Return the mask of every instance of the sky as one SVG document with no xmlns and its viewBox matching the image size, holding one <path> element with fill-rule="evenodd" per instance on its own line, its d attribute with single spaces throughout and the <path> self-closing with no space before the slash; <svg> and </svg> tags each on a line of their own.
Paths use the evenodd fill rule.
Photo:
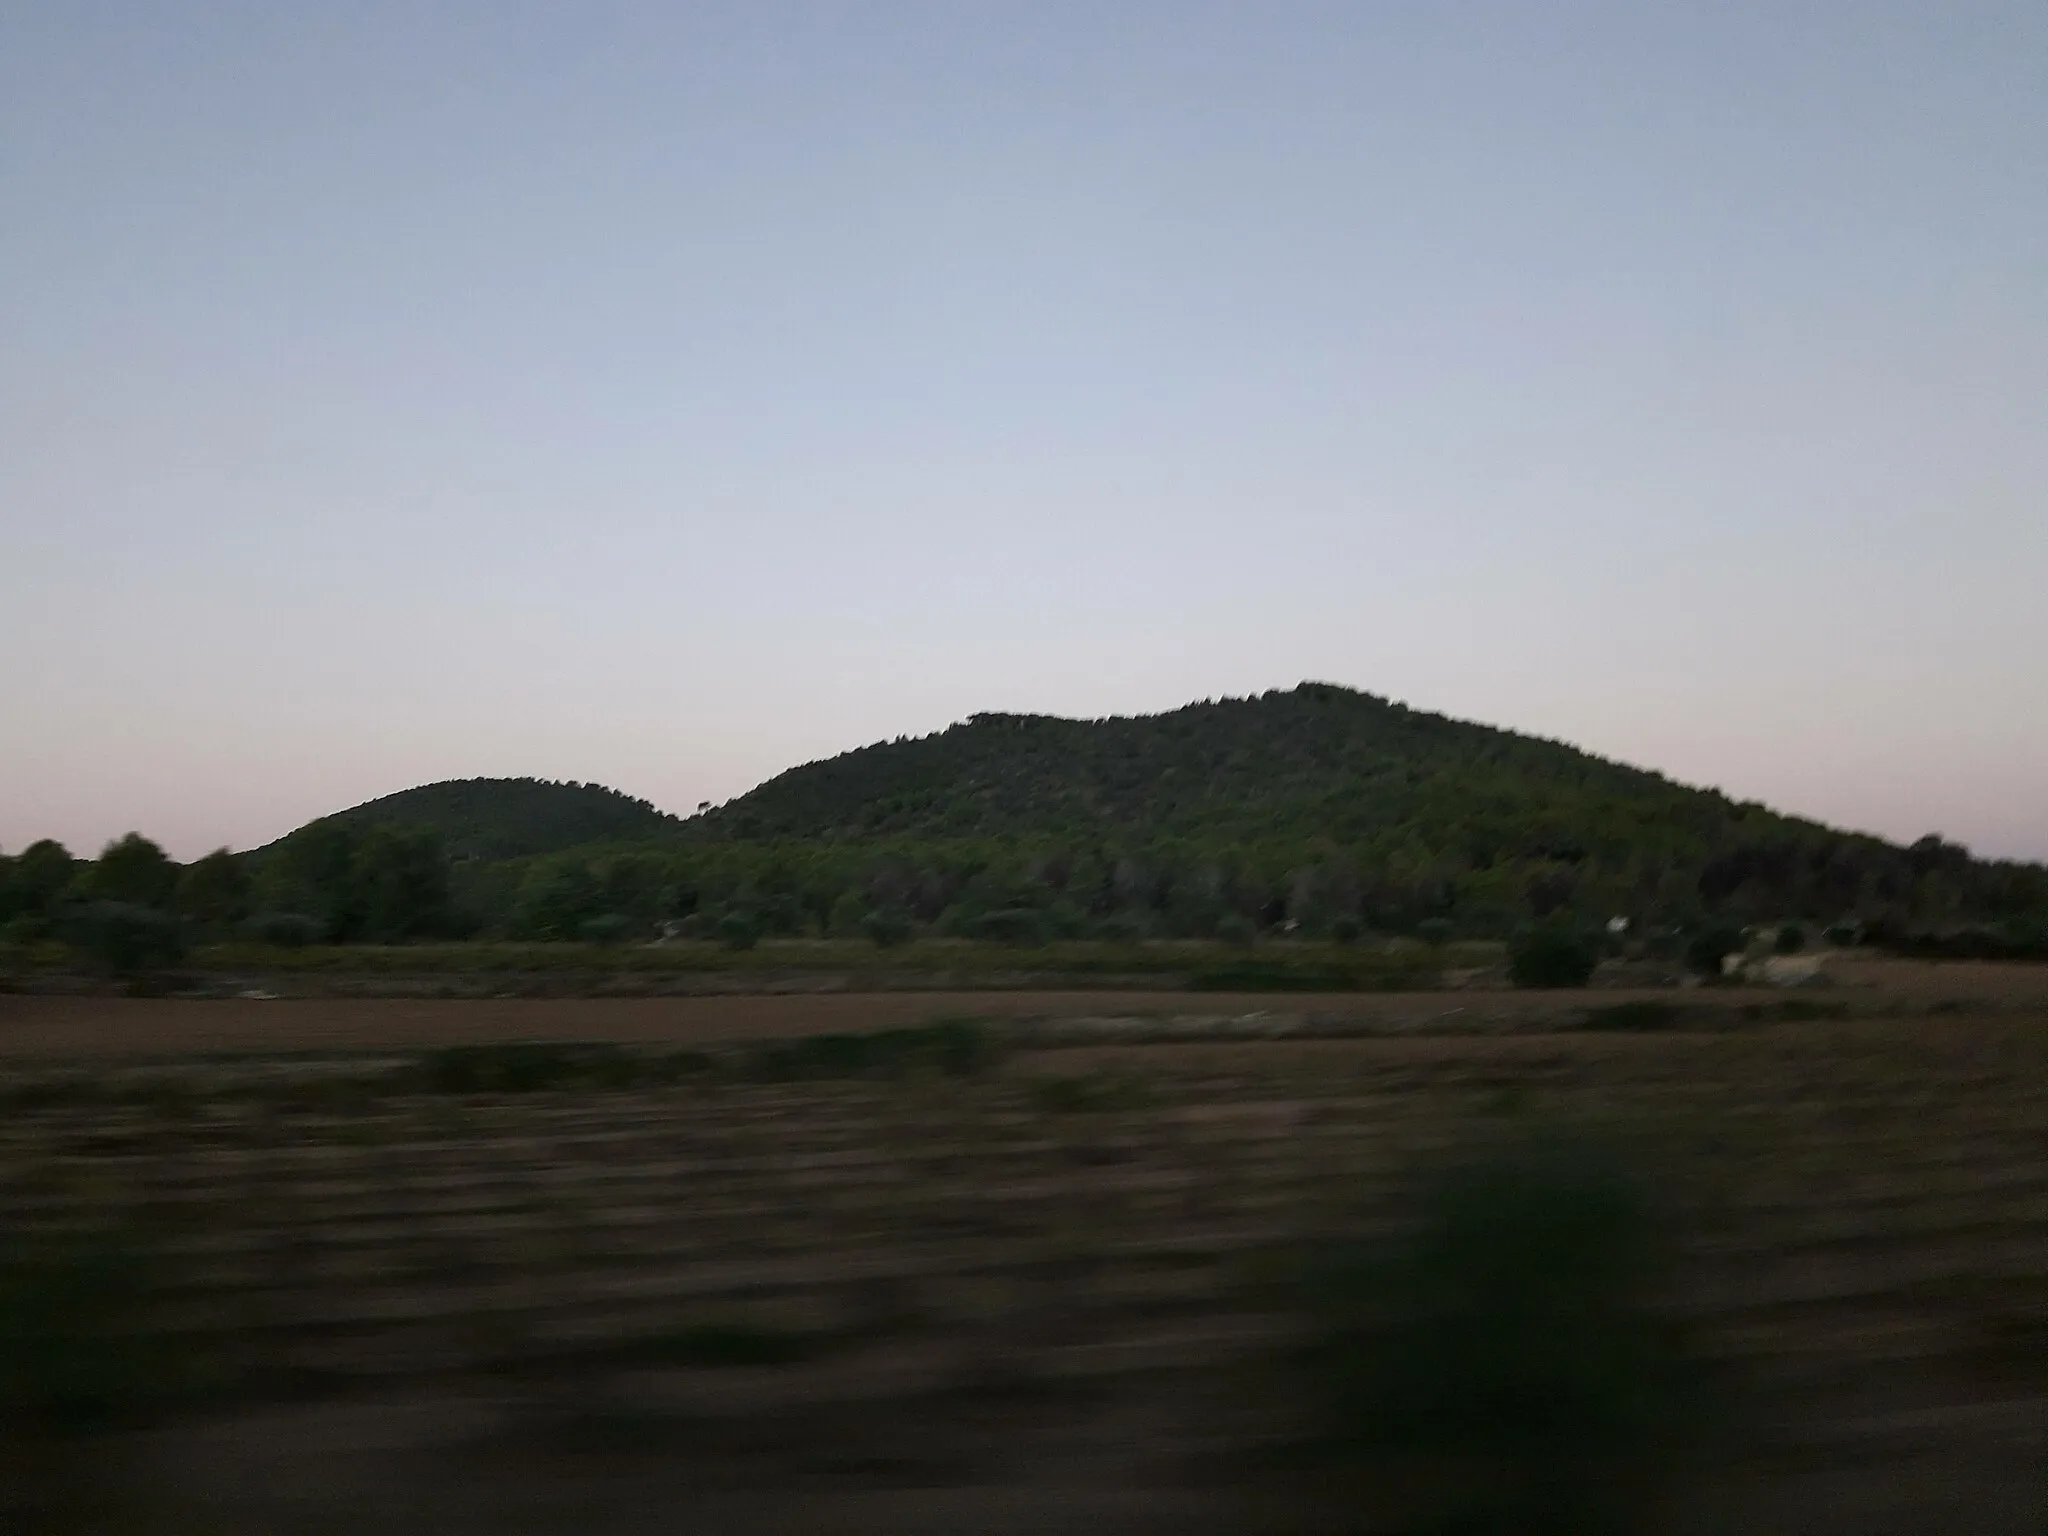
<svg viewBox="0 0 2048 1536">
<path fill-rule="evenodd" d="M 808 760 L 992 710 L 1100 717 L 1323 680 L 1552 738 L 1834 823 L 1908 839 L 1936 830 L 1985 854 L 2048 859 L 2048 7 L 2027 3 L 1113 3 L 222 3 L 0 0 L 0 850 L 52 835 L 82 852 L 137 827 L 181 856 L 263 843 L 310 817 L 420 782 L 479 774 L 598 780 L 682 812 Z"/>
</svg>

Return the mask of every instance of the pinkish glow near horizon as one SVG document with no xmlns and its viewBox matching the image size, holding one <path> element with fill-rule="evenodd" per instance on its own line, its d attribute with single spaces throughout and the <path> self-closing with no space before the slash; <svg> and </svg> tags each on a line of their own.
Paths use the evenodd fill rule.
<svg viewBox="0 0 2048 1536">
<path fill-rule="evenodd" d="M 682 813 L 804 761 L 989 710 L 1135 714 L 1319 678 L 1556 739 L 1798 813 L 1907 840 L 1935 830 L 1990 855 L 2048 858 L 2048 91 L 2048 8 L 2030 4 L 1383 6 L 1206 4 L 278 6 L 113 1 L 0 10 L 0 396 L 0 850 L 52 835 L 82 852 L 137 827 L 188 859 L 417 782 L 482 774 L 598 780 Z"/>
</svg>

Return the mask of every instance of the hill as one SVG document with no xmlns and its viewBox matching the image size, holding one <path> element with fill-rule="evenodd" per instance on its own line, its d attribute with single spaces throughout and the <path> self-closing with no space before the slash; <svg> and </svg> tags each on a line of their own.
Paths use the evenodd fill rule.
<svg viewBox="0 0 2048 1536">
<path fill-rule="evenodd" d="M 550 853 L 584 844 L 639 839 L 674 831 L 683 823 L 646 802 L 601 785 L 522 778 L 477 778 L 437 782 L 391 794 L 321 818 L 321 822 L 361 830 L 379 824 L 436 831 L 451 858 L 493 861 Z"/>
</svg>

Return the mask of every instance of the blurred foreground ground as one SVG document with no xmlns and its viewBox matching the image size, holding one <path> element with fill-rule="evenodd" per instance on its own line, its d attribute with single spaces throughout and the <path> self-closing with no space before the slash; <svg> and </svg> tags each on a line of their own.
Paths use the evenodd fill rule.
<svg viewBox="0 0 2048 1536">
<path fill-rule="evenodd" d="M 1294 1353 L 1311 1331 L 1300 1276 L 1318 1242 L 1398 1227 L 1418 1170 L 1522 1124 L 1574 1128 L 1629 1148 L 1683 1233 L 1687 1259 L 1664 1305 L 1695 1323 L 1731 1405 L 1657 1530 L 2041 1536 L 2048 1503 L 2048 975 L 1994 967 L 1905 967 L 1826 994 L 1856 1004 L 1849 1017 L 1795 1020 L 1725 1011 L 1642 1032 L 1583 1032 L 1506 1014 L 1501 1035 L 1441 1015 L 1471 998 L 1342 998 L 1398 1032 L 1351 1039 L 1085 1044 L 1087 1030 L 1030 1034 L 987 1066 L 715 1051 L 662 1072 L 538 1080 L 520 1093 L 411 1072 L 409 1049 L 505 1035 L 695 1044 L 909 1022 L 946 1007 L 873 998 L 765 999 L 751 1021 L 735 1000 L 512 1004 L 244 1004 L 0 998 L 0 1048 L 14 1047 L 0 1147 L 0 1213 L 19 1253 L 55 1253 L 75 1230 L 118 1230 L 150 1255 L 149 1325 L 165 1380 L 114 1378 L 133 1402 L 89 1432 L 17 1423 L 0 1462 L 5 1529 L 158 1532 L 1332 1532 L 1384 1529 L 1388 1471 L 1326 1457 Z M 1117 999 L 1000 999 L 1024 1016 L 1085 1019 L 1133 1008 Z M 251 1028 L 275 1056 L 203 1058 L 179 1052 L 252 1048 Z M 157 1064 L 53 1060 L 138 1051 Z M 1252 1006 L 1314 1011 L 1319 1000 L 1262 998 Z"/>
</svg>

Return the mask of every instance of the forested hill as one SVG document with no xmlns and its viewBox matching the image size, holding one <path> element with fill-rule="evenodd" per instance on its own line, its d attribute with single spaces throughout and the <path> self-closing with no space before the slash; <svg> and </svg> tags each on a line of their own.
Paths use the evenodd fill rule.
<svg viewBox="0 0 2048 1536">
<path fill-rule="evenodd" d="M 1230 843 L 1305 835 L 1349 846 L 1400 846 L 1486 865 L 1500 858 L 1580 859 L 1598 846 L 1713 843 L 1730 826 L 1753 832 L 1781 817 L 1556 743 L 1423 712 L 1336 685 L 1307 683 L 1289 691 L 1191 705 L 1166 714 L 1091 721 L 985 713 L 935 735 L 879 744 L 790 770 L 692 824 L 699 834 L 723 839 L 1110 835 Z"/>
<path fill-rule="evenodd" d="M 584 844 L 639 839 L 675 831 L 682 823 L 648 803 L 595 783 L 555 782 L 529 778 L 473 778 L 428 784 L 369 801 L 326 817 L 324 822 L 360 829 L 381 824 L 434 830 L 451 857 L 496 860 L 550 853 Z"/>
</svg>

